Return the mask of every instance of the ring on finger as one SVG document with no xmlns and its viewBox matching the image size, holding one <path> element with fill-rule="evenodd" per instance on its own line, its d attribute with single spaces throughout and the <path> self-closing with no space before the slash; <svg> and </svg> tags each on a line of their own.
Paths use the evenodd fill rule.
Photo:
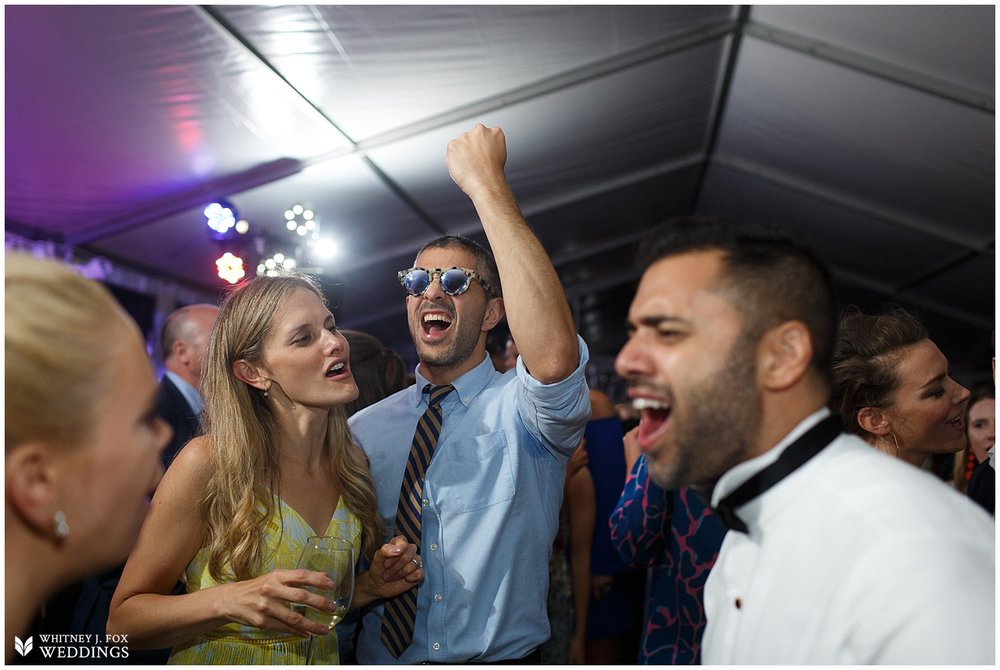
<svg viewBox="0 0 1000 670">
<path fill-rule="evenodd" d="M 423 567 L 422 561 L 416 558 L 412 558 L 411 561 L 415 566 L 419 569 Z"/>
</svg>

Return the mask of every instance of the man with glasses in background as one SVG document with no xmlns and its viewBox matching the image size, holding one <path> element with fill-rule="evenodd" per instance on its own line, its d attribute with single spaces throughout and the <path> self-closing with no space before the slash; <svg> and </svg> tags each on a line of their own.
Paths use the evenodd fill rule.
<svg viewBox="0 0 1000 670">
<path fill-rule="evenodd" d="M 398 273 L 405 291 L 408 324 L 417 352 L 416 384 L 356 414 L 349 422 L 355 439 L 367 454 L 387 534 L 403 534 L 419 546 L 425 577 L 413 601 L 398 599 L 383 602 L 365 614 L 358 644 L 358 661 L 363 664 L 501 662 L 538 663 L 538 646 L 550 637 L 546 611 L 548 563 L 557 526 L 566 462 L 579 443 L 591 410 L 585 372 L 589 352 L 576 330 L 564 292 L 548 256 L 522 216 L 505 177 L 506 145 L 502 130 L 479 125 L 448 144 L 446 162 L 452 178 L 474 203 L 493 253 L 472 240 L 450 235 L 435 240 L 421 248 L 412 267 Z M 505 315 L 520 352 L 516 369 L 498 374 L 486 352 L 486 335 Z"/>
</svg>

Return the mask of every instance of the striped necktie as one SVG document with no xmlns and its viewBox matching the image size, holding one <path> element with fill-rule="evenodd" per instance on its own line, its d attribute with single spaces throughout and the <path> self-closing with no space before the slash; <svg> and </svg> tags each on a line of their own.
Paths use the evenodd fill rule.
<svg viewBox="0 0 1000 670">
<path fill-rule="evenodd" d="M 402 481 L 396 516 L 396 532 L 403 535 L 420 550 L 421 534 L 422 495 L 425 472 L 433 455 L 441 429 L 442 415 L 441 403 L 445 396 L 455 388 L 451 385 L 435 386 L 428 384 L 424 388 L 424 392 L 430 392 L 428 408 L 418 421 Z M 397 659 L 411 643 L 416 615 L 417 587 L 385 602 L 381 632 L 381 639 L 391 654 Z"/>
</svg>

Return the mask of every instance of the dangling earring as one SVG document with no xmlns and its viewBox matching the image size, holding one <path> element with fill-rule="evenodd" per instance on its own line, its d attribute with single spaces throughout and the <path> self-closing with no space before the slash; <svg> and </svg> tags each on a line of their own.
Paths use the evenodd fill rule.
<svg viewBox="0 0 1000 670">
<path fill-rule="evenodd" d="M 64 512 L 60 510 L 54 514 L 54 531 L 57 537 L 61 539 L 68 537 L 70 533 L 70 529 Z"/>
<path fill-rule="evenodd" d="M 898 443 L 896 436 L 891 432 L 889 433 L 893 440 L 895 446 L 895 450 L 896 452 L 895 457 L 898 458 L 900 449 Z"/>
<path fill-rule="evenodd" d="M 263 394 L 263 396 L 265 399 L 269 397 L 269 393 L 267 389 L 264 389 Z"/>
</svg>

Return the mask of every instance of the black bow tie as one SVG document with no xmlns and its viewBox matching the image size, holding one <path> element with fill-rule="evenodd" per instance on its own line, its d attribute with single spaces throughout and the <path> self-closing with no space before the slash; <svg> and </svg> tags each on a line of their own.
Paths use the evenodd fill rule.
<svg viewBox="0 0 1000 670">
<path fill-rule="evenodd" d="M 842 432 L 842 424 L 838 415 L 830 415 L 818 423 L 802 435 L 784 450 L 777 460 L 757 473 L 720 501 L 713 510 L 729 529 L 747 533 L 748 529 L 744 521 L 736 514 L 735 510 L 760 495 L 797 469 L 822 450 Z"/>
</svg>

